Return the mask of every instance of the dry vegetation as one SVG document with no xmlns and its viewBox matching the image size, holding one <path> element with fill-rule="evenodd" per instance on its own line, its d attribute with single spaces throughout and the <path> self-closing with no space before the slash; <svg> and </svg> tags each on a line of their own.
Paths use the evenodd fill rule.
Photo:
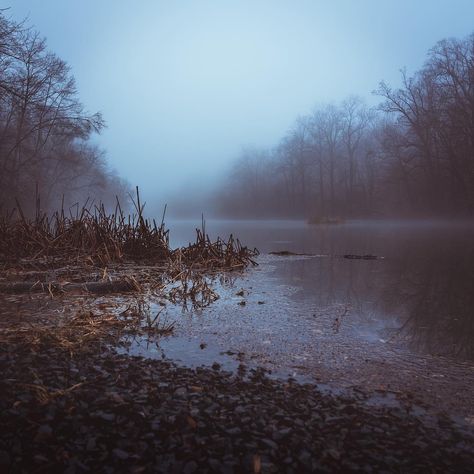
<svg viewBox="0 0 474 474">
<path fill-rule="evenodd" d="M 154 316 L 149 305 L 142 297 L 136 297 L 131 300 L 121 302 L 111 298 L 99 302 L 80 299 L 74 302 L 68 301 L 68 310 L 55 311 L 55 317 L 37 318 L 21 318 L 17 321 L 7 321 L 0 331 L 0 343 L 4 347 L 27 346 L 35 353 L 46 351 L 52 348 L 68 354 L 72 359 L 77 353 L 88 354 L 99 351 L 105 346 L 117 346 L 123 344 L 127 336 L 147 338 L 151 340 L 157 336 L 172 334 L 174 323 L 164 318 L 159 310 Z"/>
<path fill-rule="evenodd" d="M 5 269 L 11 266 L 26 268 L 56 268 L 72 264 L 81 264 L 85 266 L 105 266 L 116 263 L 130 262 L 165 265 L 169 267 L 184 266 L 188 268 L 214 269 L 219 268 L 228 270 L 245 268 L 248 264 L 255 264 L 253 258 L 258 252 L 243 246 L 231 235 L 227 241 L 220 239 L 213 241 L 201 230 L 197 229 L 196 241 L 188 246 L 172 250 L 169 244 L 169 230 L 166 230 L 163 219 L 159 226 L 155 220 L 145 219 L 137 188 L 137 197 L 134 203 L 137 213 L 126 217 L 118 201 L 114 213 L 108 214 L 103 205 L 76 207 L 75 214 L 70 210 L 68 216 L 63 208 L 50 216 L 40 213 L 38 202 L 36 216 L 32 219 L 26 218 L 20 207 L 0 218 L 0 262 Z"/>
<path fill-rule="evenodd" d="M 241 245 L 238 239 L 234 239 L 232 234 L 226 242 L 219 238 L 212 242 L 203 230 L 198 229 L 195 243 L 183 248 L 171 249 L 169 243 L 169 230 L 166 230 L 163 219 L 159 226 L 154 219 L 150 221 L 144 217 L 138 191 L 135 203 L 136 215 L 126 217 L 118 201 L 114 213 L 108 214 L 103 205 L 76 207 L 75 213 L 71 212 L 67 215 L 63 208 L 50 216 L 40 213 L 38 202 L 36 216 L 32 219 L 26 218 L 20 208 L 0 218 L 0 261 L 4 267 L 11 266 L 52 268 L 75 264 L 107 266 L 114 263 L 129 262 L 166 265 L 172 267 L 183 265 L 188 268 L 214 269 L 219 268 L 228 270 L 245 268 L 248 264 L 255 264 L 253 258 L 258 252 Z"/>
<path fill-rule="evenodd" d="M 9 295 L 5 300 L 22 301 L 23 313 L 30 312 L 25 301 L 32 298 L 33 293 L 41 293 L 35 298 L 55 300 L 58 311 L 45 322 L 43 318 L 28 317 L 26 323 L 11 310 L 0 333 L 0 343 L 17 343 L 21 340 L 34 347 L 58 346 L 72 353 L 96 348 L 101 344 L 115 343 L 125 335 L 152 336 L 172 333 L 173 323 L 166 320 L 161 310 L 152 313 L 149 302 L 153 301 L 165 307 L 167 303 L 202 309 L 219 298 L 212 286 L 213 279 L 219 273 L 242 269 L 256 263 L 254 259 L 258 252 L 245 247 L 235 238 L 211 240 L 204 230 L 197 229 L 196 241 L 185 247 L 172 249 L 169 244 L 169 233 L 162 220 L 160 224 L 144 217 L 138 189 L 135 203 L 136 215 L 126 217 L 118 202 L 114 213 L 108 215 L 103 206 L 85 206 L 67 214 L 63 209 L 50 216 L 36 212 L 35 218 L 27 219 L 20 209 L 2 217 L 0 223 L 0 264 L 3 270 L 0 279 L 0 294 Z"/>
</svg>

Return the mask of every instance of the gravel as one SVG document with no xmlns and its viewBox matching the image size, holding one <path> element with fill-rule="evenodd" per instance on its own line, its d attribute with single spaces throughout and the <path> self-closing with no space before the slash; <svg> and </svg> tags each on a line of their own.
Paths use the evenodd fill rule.
<svg viewBox="0 0 474 474">
<path fill-rule="evenodd" d="M 471 472 L 474 464 L 474 435 L 441 415 L 429 422 L 417 416 L 408 408 L 368 405 L 364 399 L 323 393 L 314 385 L 270 380 L 262 370 L 250 370 L 245 377 L 222 371 L 219 367 L 190 369 L 167 362 L 119 355 L 107 349 L 93 353 L 71 355 L 64 348 L 54 347 L 38 351 L 19 345 L 11 345 L 0 350 L 0 472 L 128 472 L 137 473 L 158 472 L 289 473 L 312 472 Z"/>
</svg>

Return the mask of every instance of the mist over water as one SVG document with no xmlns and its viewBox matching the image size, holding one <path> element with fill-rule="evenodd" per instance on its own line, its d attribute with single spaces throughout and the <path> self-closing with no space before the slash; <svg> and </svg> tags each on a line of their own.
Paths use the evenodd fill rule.
<svg viewBox="0 0 474 474">
<path fill-rule="evenodd" d="M 318 159 L 313 153 L 303 158 L 286 151 L 287 159 L 267 166 L 264 180 L 259 175 L 253 185 L 247 175 L 255 175 L 255 157 L 251 157 L 250 169 L 240 178 L 234 176 L 243 167 L 234 165 L 244 148 L 272 153 L 294 130 L 296 117 L 309 115 L 326 104 L 338 104 L 353 95 L 359 96 L 369 108 L 380 104 L 381 98 L 371 94 L 383 79 L 395 89 L 403 85 L 400 69 L 406 68 L 409 77 L 423 66 L 430 48 L 443 38 L 464 38 L 472 32 L 473 5 L 471 1 L 437 2 L 386 1 L 381 9 L 379 2 L 369 0 L 356 4 L 347 0 L 332 3 L 303 1 L 294 2 L 278 1 L 223 3 L 210 1 L 174 3 L 146 0 L 131 8 L 129 2 L 105 0 L 99 3 L 88 0 L 73 5 L 55 0 L 39 2 L 15 0 L 4 14 L 17 23 L 27 18 L 26 24 L 47 38 L 47 47 L 68 63 L 76 80 L 79 96 L 87 111 L 102 111 L 107 128 L 89 139 L 106 152 L 108 165 L 133 187 L 139 186 L 152 214 L 158 214 L 167 201 L 170 214 L 205 215 L 299 216 L 317 213 L 340 213 L 341 203 L 322 209 L 314 193 L 320 193 Z M 361 177 L 366 148 L 364 144 L 357 153 L 357 180 L 337 173 L 337 183 L 344 179 L 344 197 L 355 201 L 350 213 L 359 217 L 371 211 L 366 188 L 371 182 Z M 88 196 L 101 197 L 96 183 L 87 190 L 82 182 L 82 201 Z M 391 207 L 400 212 L 398 200 L 392 200 L 382 210 L 390 214 Z M 65 189 L 53 188 L 51 199 L 57 203 Z M 42 186 L 44 196 L 50 188 L 49 183 Z M 257 186 L 261 192 L 256 195 L 251 186 Z M 243 192 L 243 197 L 234 191 L 235 186 Z M 431 213 L 424 205 L 420 212 Z M 39 176 L 32 176 L 32 187 Z"/>
<path fill-rule="evenodd" d="M 471 472 L 474 461 L 474 4 L 473 0 L 242 0 L 236 1 L 14 0 L 0 8 L 0 385 L 0 472 L 255 472 Z"/>
<path fill-rule="evenodd" d="M 337 306 L 351 308 L 344 322 L 365 338 L 388 341 L 406 346 L 417 352 L 471 360 L 474 358 L 472 309 L 474 305 L 472 289 L 474 285 L 474 224 L 469 222 L 430 221 L 357 221 L 335 226 L 311 226 L 302 221 L 241 221 L 207 220 L 205 229 L 213 237 L 235 233 L 249 246 L 258 248 L 263 255 L 284 250 L 315 256 L 279 258 L 274 271 L 276 279 L 282 284 L 292 286 L 297 290 L 291 297 L 296 308 L 302 307 L 304 315 L 297 309 L 295 317 L 304 320 L 319 309 Z M 172 245 L 185 245 L 194 238 L 191 228 L 201 223 L 194 221 L 168 221 Z M 381 258 L 375 260 L 353 260 L 342 257 L 348 255 L 374 255 Z"/>
<path fill-rule="evenodd" d="M 470 298 L 474 197 L 473 99 L 474 43 L 469 13 L 474 13 L 470 2 L 432 6 L 425 2 L 402 2 L 406 10 L 402 15 L 399 2 L 387 2 L 381 12 L 371 0 L 358 7 L 346 0 L 332 7 L 318 2 L 265 2 L 224 5 L 207 2 L 170 5 L 160 2 L 143 2 L 132 11 L 122 3 L 100 2 L 90 22 L 74 22 L 70 35 L 38 4 L 21 0 L 1 15 L 1 58 L 5 67 L 0 80 L 1 171 L 0 208 L 12 211 L 19 203 L 27 216 L 44 211 L 79 209 L 75 203 L 88 202 L 90 208 L 102 201 L 108 210 L 137 212 L 139 187 L 146 215 L 170 225 L 171 244 L 176 247 L 194 241 L 194 229 L 206 222 L 204 231 L 212 237 L 234 235 L 246 246 L 259 248 L 262 253 L 281 250 L 321 256 L 278 264 L 278 277 L 296 284 L 299 296 L 318 307 L 339 304 L 400 322 L 400 331 L 420 347 L 457 357 L 473 357 L 469 342 L 472 302 Z M 81 19 L 91 2 L 69 8 L 54 0 L 47 4 L 66 20 L 73 12 Z M 383 256 L 372 263 L 343 259 L 345 254 Z"/>
</svg>

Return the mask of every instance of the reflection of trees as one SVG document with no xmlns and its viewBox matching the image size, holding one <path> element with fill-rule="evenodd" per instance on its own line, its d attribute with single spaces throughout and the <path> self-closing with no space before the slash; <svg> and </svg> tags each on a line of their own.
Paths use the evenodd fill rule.
<svg viewBox="0 0 474 474">
<path fill-rule="evenodd" d="M 385 287 L 381 299 L 387 312 L 402 312 L 406 317 L 399 334 L 419 349 L 430 353 L 447 355 L 470 359 L 474 359 L 474 293 L 473 289 L 474 279 L 474 251 L 467 246 L 457 246 L 451 241 L 451 247 L 443 246 L 425 247 L 422 252 L 411 252 L 403 253 L 403 257 L 388 263 L 387 268 L 391 275 L 391 284 Z"/>
<path fill-rule="evenodd" d="M 326 308 L 336 305 L 351 305 L 351 315 L 357 315 L 365 320 L 373 313 L 375 296 L 379 291 L 380 283 L 383 279 L 381 273 L 383 262 L 377 261 L 352 261 L 337 256 L 344 254 L 344 248 L 359 254 L 369 253 L 370 247 L 367 243 L 367 234 L 358 236 L 351 232 L 335 232 L 330 231 L 311 236 L 314 238 L 318 237 L 318 247 L 321 253 L 328 256 L 295 261 L 287 261 L 280 264 L 279 269 L 284 279 L 301 290 L 294 297 L 309 299 L 315 308 Z"/>
<path fill-rule="evenodd" d="M 399 337 L 403 338 L 416 349 L 433 354 L 440 354 L 474 360 L 474 255 L 472 230 L 415 226 L 411 227 L 386 230 L 377 235 L 373 228 L 359 233 L 352 230 L 338 229 L 311 235 L 313 245 L 322 253 L 330 255 L 339 255 L 345 252 L 358 253 L 376 253 L 387 256 L 386 260 L 370 261 L 350 261 L 340 258 L 313 258 L 297 262 L 288 261 L 281 266 L 282 277 L 302 290 L 297 296 L 308 298 L 317 307 L 322 308 L 341 303 L 352 305 L 351 314 L 360 316 L 360 321 L 367 321 L 374 313 L 381 318 L 397 317 L 400 321 Z"/>
</svg>

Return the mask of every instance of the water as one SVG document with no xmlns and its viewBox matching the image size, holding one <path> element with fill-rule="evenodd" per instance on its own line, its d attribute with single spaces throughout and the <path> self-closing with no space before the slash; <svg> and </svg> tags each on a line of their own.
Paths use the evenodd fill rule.
<svg viewBox="0 0 474 474">
<path fill-rule="evenodd" d="M 403 221 L 355 221 L 347 224 L 327 226 L 310 226 L 301 221 L 208 221 L 205 228 L 213 237 L 235 234 L 249 247 L 257 247 L 263 255 L 271 251 L 288 250 L 293 252 L 323 255 L 328 257 L 269 259 L 276 267 L 272 276 L 281 283 L 296 288 L 295 304 L 310 305 L 317 309 L 340 305 L 349 308 L 353 318 L 356 313 L 360 323 L 368 323 L 358 331 L 374 338 L 404 337 L 413 350 L 474 360 L 474 227 L 473 223 L 428 221 L 417 222 Z M 194 227 L 200 226 L 200 222 L 186 221 L 170 222 L 172 245 L 182 245 L 192 240 Z M 384 258 L 379 260 L 350 260 L 340 257 L 345 254 L 376 255 Z M 268 260 L 260 262 L 263 266 L 271 264 Z"/>
<path fill-rule="evenodd" d="M 132 352 L 152 357 L 168 358 L 193 366 L 218 362 L 225 368 L 235 370 L 239 364 L 264 366 L 277 375 L 348 386 L 381 387 L 395 390 L 408 389 L 443 394 L 444 401 L 451 397 L 472 406 L 474 371 L 474 224 L 467 223 L 390 221 L 386 222 L 357 221 L 339 225 L 311 226 L 299 221 L 211 221 L 206 222 L 206 231 L 213 237 L 234 234 L 246 245 L 260 249 L 259 266 L 226 280 L 213 282 L 221 298 L 210 307 L 201 311 L 168 307 L 167 316 L 177 322 L 176 336 L 159 341 L 158 346 L 150 347 L 143 343 L 133 345 Z M 183 245 L 194 239 L 194 229 L 202 224 L 198 221 L 170 221 L 169 225 L 172 246 Z M 375 255 L 382 258 L 374 260 L 351 260 L 342 257 L 346 254 Z M 268 254 L 280 250 L 317 255 L 282 257 Z M 237 295 L 243 288 L 244 297 Z"/>
</svg>

